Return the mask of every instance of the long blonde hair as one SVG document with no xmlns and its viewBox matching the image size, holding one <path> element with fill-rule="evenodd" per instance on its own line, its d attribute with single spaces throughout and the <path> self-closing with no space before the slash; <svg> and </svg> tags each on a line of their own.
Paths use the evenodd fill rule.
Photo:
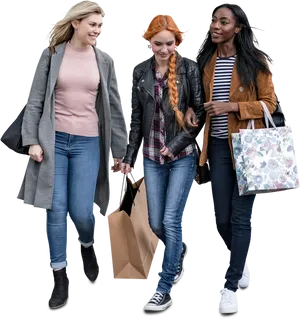
<svg viewBox="0 0 300 319">
<path fill-rule="evenodd" d="M 173 33 L 175 37 L 175 45 L 178 46 L 182 41 L 182 36 L 183 32 L 180 31 L 171 16 L 165 15 L 159 15 L 154 17 L 149 26 L 147 30 L 143 36 L 146 40 L 150 41 L 153 36 L 160 32 L 165 30 L 169 31 Z M 169 60 L 168 86 L 169 90 L 169 99 L 170 105 L 175 113 L 176 120 L 180 128 L 186 129 L 184 123 L 184 117 L 182 112 L 178 108 L 178 104 L 179 100 L 178 91 L 176 83 L 176 56 L 175 52 L 171 56 Z"/>
<path fill-rule="evenodd" d="M 83 1 L 76 4 L 69 10 L 64 18 L 56 23 L 50 33 L 50 42 L 49 46 L 53 48 L 55 46 L 63 42 L 68 41 L 73 37 L 74 29 L 72 25 L 72 21 L 77 20 L 81 20 L 87 17 L 92 14 L 96 13 L 97 14 L 101 14 L 103 18 L 105 14 L 103 10 L 97 3 L 89 1 Z"/>
</svg>

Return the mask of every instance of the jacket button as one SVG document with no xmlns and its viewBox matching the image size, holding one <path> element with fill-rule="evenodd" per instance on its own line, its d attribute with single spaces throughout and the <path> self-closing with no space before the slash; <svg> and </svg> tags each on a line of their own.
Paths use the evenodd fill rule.
<svg viewBox="0 0 300 319">
<path fill-rule="evenodd" d="M 243 87 L 239 87 L 239 91 L 242 92 L 244 91 L 244 88 Z"/>
</svg>

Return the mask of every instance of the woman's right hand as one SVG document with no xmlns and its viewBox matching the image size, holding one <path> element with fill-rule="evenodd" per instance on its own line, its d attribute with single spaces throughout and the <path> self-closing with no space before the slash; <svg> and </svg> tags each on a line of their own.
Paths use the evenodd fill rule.
<svg viewBox="0 0 300 319">
<path fill-rule="evenodd" d="M 121 173 L 126 174 L 126 175 L 131 172 L 131 168 L 130 164 L 124 163 L 122 162 L 120 165 L 121 169 Z"/>
<path fill-rule="evenodd" d="M 194 112 L 192 107 L 189 107 L 186 112 L 184 117 L 184 121 L 187 126 L 193 127 L 197 127 L 198 125 L 198 120 L 195 113 Z"/>
<path fill-rule="evenodd" d="M 37 145 L 30 145 L 29 149 L 29 153 L 28 151 L 30 157 L 37 162 L 41 162 L 43 159 L 43 151 L 40 145 L 36 144 Z"/>
</svg>

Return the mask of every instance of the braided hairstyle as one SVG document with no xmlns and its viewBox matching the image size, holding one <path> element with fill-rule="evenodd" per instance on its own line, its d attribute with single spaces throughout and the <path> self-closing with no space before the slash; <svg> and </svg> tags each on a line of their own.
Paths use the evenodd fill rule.
<svg viewBox="0 0 300 319">
<path fill-rule="evenodd" d="M 143 36 L 146 40 L 150 41 L 153 36 L 162 31 L 166 30 L 174 33 L 175 39 L 175 45 L 178 46 L 182 41 L 182 33 L 178 28 L 171 16 L 165 15 L 156 15 L 151 22 L 147 30 Z M 168 86 L 169 90 L 169 101 L 171 107 L 175 113 L 175 117 L 179 127 L 185 129 L 184 120 L 184 116 L 182 112 L 178 108 L 178 92 L 176 82 L 176 64 L 177 56 L 175 52 L 171 56 L 169 60 Z"/>
</svg>

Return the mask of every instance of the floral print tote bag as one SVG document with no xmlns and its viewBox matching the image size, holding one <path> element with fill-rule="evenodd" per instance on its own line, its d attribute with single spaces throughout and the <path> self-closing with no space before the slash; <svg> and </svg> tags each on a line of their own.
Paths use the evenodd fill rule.
<svg viewBox="0 0 300 319">
<path fill-rule="evenodd" d="M 291 127 L 286 126 L 280 127 L 276 127 L 268 110 L 264 102 L 260 101 L 264 109 L 266 128 L 260 129 L 254 129 L 254 120 L 250 120 L 247 129 L 240 129 L 239 133 L 232 133 L 233 154 L 235 163 L 237 180 L 239 191 L 239 195 L 246 195 L 264 193 L 296 188 L 299 187 L 299 181 L 296 162 L 293 140 Z M 269 128 L 269 121 L 273 127 Z"/>
</svg>

